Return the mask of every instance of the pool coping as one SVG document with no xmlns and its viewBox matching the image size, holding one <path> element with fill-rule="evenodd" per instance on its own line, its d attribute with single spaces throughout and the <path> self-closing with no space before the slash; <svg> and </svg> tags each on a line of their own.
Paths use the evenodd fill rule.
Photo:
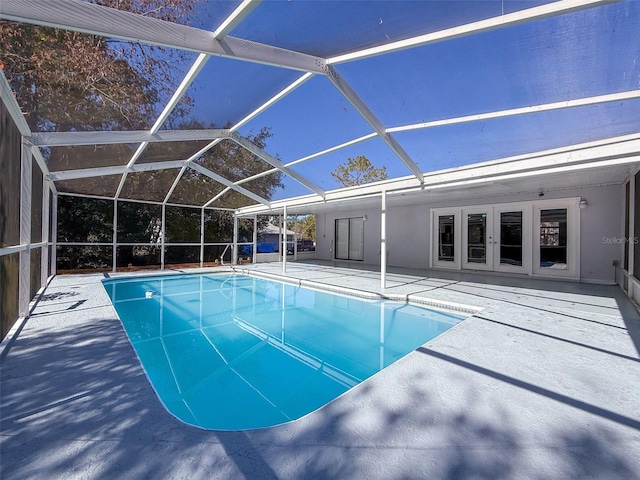
<svg viewBox="0 0 640 480">
<path fill-rule="evenodd" d="M 340 294 L 377 301 L 384 300 L 403 302 L 420 306 L 424 306 L 450 312 L 456 312 L 471 315 L 477 314 L 485 308 L 441 300 L 437 300 L 417 294 L 378 293 L 369 291 L 331 285 L 326 283 L 292 277 L 291 276 L 274 274 L 235 267 L 231 267 L 233 272 L 252 277 L 261 278 L 278 281 L 300 287 L 305 287 L 326 292 Z"/>
</svg>

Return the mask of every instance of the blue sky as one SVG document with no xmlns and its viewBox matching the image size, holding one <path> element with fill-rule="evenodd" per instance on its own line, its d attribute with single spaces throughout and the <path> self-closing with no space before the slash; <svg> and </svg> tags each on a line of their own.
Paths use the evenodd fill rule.
<svg viewBox="0 0 640 480">
<path fill-rule="evenodd" d="M 640 89 L 640 1 L 629 1 L 571 14 L 335 66 L 386 127 L 631 90 Z M 264 2 L 232 34 L 237 36 L 319 54 L 338 54 L 342 45 L 360 48 L 379 41 L 382 34 L 394 39 L 405 33 L 423 33 L 420 28 L 433 30 L 501 13 L 502 2 L 450 2 L 443 7 L 437 2 L 339 2 L 332 12 L 326 8 L 332 2 L 297 2 L 297 7 L 281 2 Z M 639 131 L 640 123 L 640 101 L 636 100 L 393 134 L 424 172 Z M 240 134 L 269 125 L 273 132 L 266 149 L 286 163 L 372 132 L 371 128 L 325 77 L 316 76 L 242 128 Z M 300 72 L 215 58 L 211 59 L 191 89 L 197 103 L 193 114 L 207 123 L 234 123 L 300 76 Z M 294 168 L 325 189 L 338 187 L 329 173 L 348 158 L 364 154 L 377 166 L 385 165 L 391 178 L 411 174 L 382 140 L 374 139 L 299 165 Z M 286 180 L 287 189 L 276 197 L 310 193 L 294 181 Z M 529 7 L 536 3 L 505 2 L 505 10 Z"/>
</svg>

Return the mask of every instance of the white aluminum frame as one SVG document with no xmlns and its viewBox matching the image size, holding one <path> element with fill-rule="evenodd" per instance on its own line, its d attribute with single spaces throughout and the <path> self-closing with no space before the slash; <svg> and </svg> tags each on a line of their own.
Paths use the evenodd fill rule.
<svg viewBox="0 0 640 480">
<path fill-rule="evenodd" d="M 385 127 L 358 94 L 335 69 L 334 65 L 413 48 L 611 3 L 618 0 L 564 0 L 407 39 L 328 58 L 319 57 L 229 36 L 230 32 L 261 3 L 257 0 L 245 0 L 212 32 L 132 14 L 94 4 L 69 0 L 2 0 L 0 18 L 72 30 L 102 36 L 197 52 L 198 57 L 149 131 L 135 132 L 31 132 L 4 76 L 0 70 L 0 95 L 24 139 L 21 158 L 20 244 L 1 248 L 0 255 L 20 253 L 20 315 L 27 315 L 30 286 L 30 253 L 33 248 L 42 248 L 41 282 L 45 282 L 50 262 L 52 273 L 56 272 L 57 220 L 58 195 L 108 199 L 114 202 L 113 269 L 116 264 L 117 241 L 117 205 L 119 201 L 159 204 L 162 208 L 161 264 L 164 269 L 164 247 L 174 245 L 165 243 L 167 205 L 201 209 L 200 264 L 204 261 L 204 210 L 232 188 L 259 203 L 234 211 L 233 259 L 238 255 L 237 221 L 240 216 L 253 216 L 256 223 L 258 214 L 284 212 L 285 233 L 287 212 L 307 206 L 336 203 L 348 199 L 381 197 L 381 289 L 386 287 L 386 196 L 401 192 L 446 189 L 553 173 L 559 174 L 611 165 L 624 165 L 640 162 L 640 133 L 488 162 L 480 164 L 425 174 L 392 135 L 397 132 L 491 119 L 640 98 L 640 90 L 616 93 L 393 127 Z M 289 162 L 282 162 L 235 132 L 316 75 L 323 75 L 354 108 L 373 129 L 372 133 Z M 300 71 L 302 76 L 258 107 L 228 130 L 161 131 L 161 127 L 211 56 L 216 56 Z M 290 167 L 376 137 L 384 141 L 411 172 L 412 176 L 355 188 L 347 188 L 326 192 Z M 141 143 L 127 165 L 50 172 L 40 148 L 48 146 L 105 144 L 112 143 Z M 248 178 L 233 182 L 193 162 L 223 139 L 229 139 L 275 167 Z M 179 174 L 162 202 L 149 202 L 119 198 L 128 173 L 180 167 Z M 281 170 L 314 193 L 301 197 L 273 202 L 254 194 L 242 187 L 243 183 Z M 169 203 L 169 199 L 188 167 L 224 185 L 224 190 L 201 206 Z M 208 145 L 190 158 L 140 165 L 135 162 L 149 142 L 212 140 Z M 113 174 L 123 174 L 114 198 L 57 192 L 54 181 L 86 178 Z M 31 174 L 34 160 L 43 173 L 42 242 L 31 244 Z M 637 236 L 634 222 L 635 184 L 631 176 L 630 235 Z M 629 253 L 629 291 L 635 292 L 633 280 L 634 248 Z M 256 254 L 257 228 L 254 228 L 254 263 Z M 286 233 L 282 261 L 286 270 Z"/>
</svg>

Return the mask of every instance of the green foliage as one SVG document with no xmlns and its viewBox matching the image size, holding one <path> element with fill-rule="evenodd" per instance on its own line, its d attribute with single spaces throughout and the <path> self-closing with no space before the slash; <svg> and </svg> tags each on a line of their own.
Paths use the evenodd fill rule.
<svg viewBox="0 0 640 480">
<path fill-rule="evenodd" d="M 298 222 L 298 234 L 300 239 L 316 241 L 316 216 L 312 214 L 302 217 Z"/>
<path fill-rule="evenodd" d="M 377 168 L 372 165 L 369 159 L 362 155 L 354 158 L 349 157 L 346 163 L 339 165 L 331 175 L 343 186 L 356 186 L 387 179 L 388 177 L 385 166 Z"/>
<path fill-rule="evenodd" d="M 81 242 L 86 243 L 111 243 L 113 236 L 113 202 L 106 200 L 61 196 L 58 200 L 58 208 L 57 243 L 64 243 Z M 60 270 L 75 269 L 89 269 L 96 270 L 108 268 L 111 264 L 112 258 L 112 246 L 86 245 L 84 246 L 57 246 L 57 265 Z"/>
<path fill-rule="evenodd" d="M 57 243 L 86 243 L 95 242 L 108 243 L 113 241 L 113 202 L 108 200 L 95 199 L 65 196 L 59 196 L 58 201 L 58 208 Z"/>
</svg>

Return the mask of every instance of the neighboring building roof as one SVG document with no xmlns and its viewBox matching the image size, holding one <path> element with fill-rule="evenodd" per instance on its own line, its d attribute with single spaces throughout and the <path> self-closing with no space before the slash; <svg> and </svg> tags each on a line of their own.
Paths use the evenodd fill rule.
<svg viewBox="0 0 640 480">
<path fill-rule="evenodd" d="M 273 223 L 269 223 L 264 227 L 260 229 L 259 230 L 259 234 L 262 235 L 266 235 L 273 234 L 277 235 L 280 234 L 280 229 L 278 226 L 271 224 Z M 295 232 L 291 230 L 287 230 L 287 235 L 294 235 Z"/>
</svg>

